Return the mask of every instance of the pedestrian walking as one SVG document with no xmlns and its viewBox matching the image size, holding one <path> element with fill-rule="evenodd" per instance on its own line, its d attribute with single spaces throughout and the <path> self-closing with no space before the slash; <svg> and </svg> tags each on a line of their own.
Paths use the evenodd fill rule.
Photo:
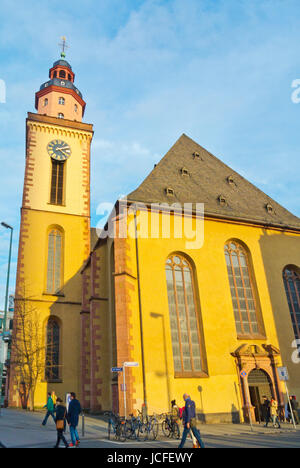
<svg viewBox="0 0 300 468">
<path fill-rule="evenodd" d="M 43 407 L 47 409 L 47 412 L 44 419 L 42 423 L 42 426 L 45 426 L 50 415 L 53 419 L 53 420 L 55 424 L 54 407 L 53 400 L 52 400 L 50 391 L 49 393 L 48 391 L 48 395 L 47 404 Z"/>
<path fill-rule="evenodd" d="M 53 447 L 58 449 L 61 441 L 65 444 L 65 448 L 69 448 L 69 445 L 64 435 L 65 428 L 66 424 L 66 420 L 67 412 L 66 408 L 63 404 L 63 401 L 59 398 L 57 398 L 56 401 L 56 419 L 55 417 L 56 422 L 57 436 L 57 440 L 56 445 Z"/>
<path fill-rule="evenodd" d="M 67 420 L 70 427 L 70 433 L 72 442 L 69 447 L 78 447 L 80 443 L 80 441 L 78 433 L 77 428 L 79 421 L 79 415 L 80 415 L 82 411 L 80 403 L 76 398 L 76 395 L 73 391 L 70 395 L 71 400 L 69 404 L 67 416 Z"/>
<path fill-rule="evenodd" d="M 172 422 L 178 422 L 179 416 L 179 408 L 176 403 L 176 400 L 172 400 L 171 403 L 171 418 Z"/>
<path fill-rule="evenodd" d="M 298 406 L 299 406 L 295 396 L 294 394 L 291 398 L 291 406 L 294 417 L 295 422 L 298 426 L 299 423 L 299 421 Z"/>
<path fill-rule="evenodd" d="M 192 432 L 201 448 L 205 447 L 203 442 L 199 430 L 197 429 L 196 416 L 196 408 L 195 403 L 188 394 L 183 394 L 183 398 L 185 402 L 185 406 L 183 415 L 184 429 L 181 442 L 178 448 L 183 448 L 187 437 L 190 432 Z"/>
<path fill-rule="evenodd" d="M 265 420 L 265 427 L 267 427 L 270 420 L 270 400 L 266 397 L 268 396 L 263 396 L 264 402 L 263 400 L 262 409 L 262 416 L 264 422 Z"/>
<path fill-rule="evenodd" d="M 273 423 L 273 427 L 275 428 L 277 423 L 278 428 L 282 427 L 280 425 L 280 424 L 278 416 L 278 405 L 277 401 L 273 398 L 272 397 L 270 404 L 270 408 L 271 416 Z"/>
<path fill-rule="evenodd" d="M 57 397 L 55 391 L 52 391 L 51 396 L 53 402 L 54 408 L 55 409 L 57 402 Z"/>
</svg>

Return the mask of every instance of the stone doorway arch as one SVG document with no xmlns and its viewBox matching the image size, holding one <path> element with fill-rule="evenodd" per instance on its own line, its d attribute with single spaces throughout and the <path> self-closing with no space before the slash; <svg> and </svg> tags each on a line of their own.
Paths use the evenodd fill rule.
<svg viewBox="0 0 300 468">
<path fill-rule="evenodd" d="M 248 383 L 250 399 L 250 402 L 254 410 L 255 418 L 257 422 L 261 423 L 263 420 L 262 408 L 263 398 L 265 395 L 270 401 L 275 395 L 272 380 L 266 371 L 261 369 L 256 368 L 251 371 L 248 376 Z"/>
<path fill-rule="evenodd" d="M 278 403 L 279 410 L 284 412 L 284 397 L 277 371 L 277 366 L 281 365 L 280 358 L 280 351 L 275 347 L 270 345 L 242 344 L 236 351 L 231 354 L 235 359 L 239 382 L 241 398 L 244 416 L 244 420 L 249 422 L 249 411 L 253 422 L 260 422 L 259 405 L 257 404 L 260 398 L 265 395 L 270 396 L 276 399 Z M 241 377 L 241 371 L 245 371 L 246 377 Z"/>
</svg>

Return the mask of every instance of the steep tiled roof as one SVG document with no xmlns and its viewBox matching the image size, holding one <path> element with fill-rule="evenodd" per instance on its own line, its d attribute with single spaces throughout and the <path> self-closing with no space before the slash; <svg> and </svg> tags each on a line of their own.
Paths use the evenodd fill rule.
<svg viewBox="0 0 300 468">
<path fill-rule="evenodd" d="M 155 167 L 149 175 L 136 190 L 128 195 L 128 199 L 132 201 L 139 201 L 145 203 L 204 203 L 205 214 L 215 216 L 227 218 L 300 229 L 300 219 L 295 216 L 221 161 L 188 137 L 183 134 L 175 144 Z"/>
</svg>

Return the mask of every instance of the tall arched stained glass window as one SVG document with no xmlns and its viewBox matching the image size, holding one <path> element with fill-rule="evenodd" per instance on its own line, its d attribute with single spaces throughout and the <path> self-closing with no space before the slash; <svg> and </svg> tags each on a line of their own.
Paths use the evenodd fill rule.
<svg viewBox="0 0 300 468">
<path fill-rule="evenodd" d="M 47 277 L 47 292 L 51 294 L 55 294 L 61 289 L 62 283 L 62 270 L 63 240 L 63 236 L 62 232 L 57 229 L 52 229 L 48 236 L 48 254 Z"/>
<path fill-rule="evenodd" d="M 289 307 L 293 328 L 296 339 L 300 339 L 300 274 L 295 268 L 291 267 L 286 267 L 283 272 L 283 279 Z"/>
<path fill-rule="evenodd" d="M 236 327 L 238 335 L 243 336 L 254 336 L 261 335 L 264 333 L 259 324 L 258 317 L 258 313 L 253 282 L 251 275 L 248 259 L 248 255 L 245 249 L 238 243 L 233 240 L 225 245 L 225 254 L 230 287 L 235 318 Z"/>
<path fill-rule="evenodd" d="M 54 318 L 50 318 L 47 323 L 46 340 L 46 363 L 45 376 L 47 380 L 58 380 L 60 376 L 59 373 L 59 365 L 60 343 L 60 327 L 58 322 Z"/>
<path fill-rule="evenodd" d="M 184 376 L 189 374 L 194 375 L 203 371 L 201 351 L 199 326 L 196 307 L 192 269 L 186 259 L 177 255 L 173 255 L 166 261 L 166 274 L 170 323 L 175 374 Z"/>
</svg>

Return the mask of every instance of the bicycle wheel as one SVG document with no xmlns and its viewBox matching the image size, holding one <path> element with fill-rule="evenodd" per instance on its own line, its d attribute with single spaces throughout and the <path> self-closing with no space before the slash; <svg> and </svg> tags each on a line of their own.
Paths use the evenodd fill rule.
<svg viewBox="0 0 300 468">
<path fill-rule="evenodd" d="M 108 440 L 111 440 L 112 426 L 111 421 L 109 421 L 108 424 Z"/>
<path fill-rule="evenodd" d="M 121 422 L 120 427 L 120 432 L 119 439 L 121 442 L 125 442 L 126 440 L 126 429 L 125 425 L 126 426 L 124 422 Z"/>
<path fill-rule="evenodd" d="M 162 427 L 162 431 L 165 437 L 170 437 L 171 433 L 171 429 L 169 423 L 165 420 L 164 422 L 163 420 Z"/>
<path fill-rule="evenodd" d="M 144 441 L 148 440 L 149 436 L 148 424 L 140 424 L 138 428 L 137 436 L 138 440 Z"/>
<path fill-rule="evenodd" d="M 174 422 L 173 425 L 172 436 L 177 439 L 180 439 L 180 430 L 179 426 L 177 422 Z"/>
<path fill-rule="evenodd" d="M 132 432 L 132 427 L 130 422 L 126 421 L 126 423 L 124 425 L 124 430 L 125 436 L 127 439 L 131 439 L 132 438 L 133 430 Z"/>
<path fill-rule="evenodd" d="M 156 440 L 158 436 L 159 430 L 159 426 L 158 422 L 154 422 L 152 426 L 153 438 L 153 440 Z"/>
</svg>

